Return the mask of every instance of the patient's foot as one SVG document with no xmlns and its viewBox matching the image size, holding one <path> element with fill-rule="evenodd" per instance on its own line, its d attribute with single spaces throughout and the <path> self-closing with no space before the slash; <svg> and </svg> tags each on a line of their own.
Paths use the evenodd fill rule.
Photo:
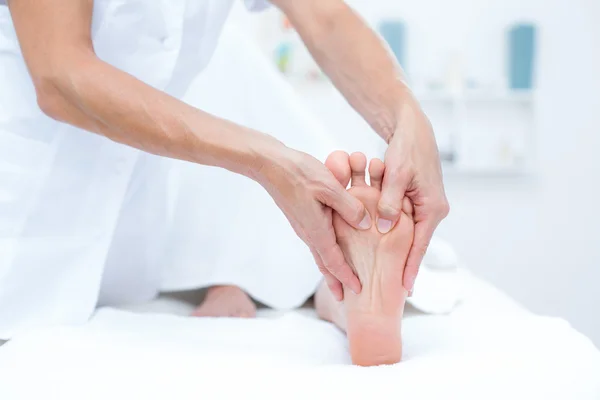
<svg viewBox="0 0 600 400">
<path fill-rule="evenodd" d="M 317 310 L 322 318 L 329 320 L 347 332 L 353 363 L 365 366 L 396 363 L 400 361 L 402 352 L 400 325 L 407 293 L 402 285 L 403 269 L 414 237 L 414 223 L 412 217 L 412 206 L 409 200 L 405 199 L 402 213 L 399 223 L 388 233 L 384 235 L 380 234 L 375 225 L 368 231 L 355 230 L 338 215 L 334 213 L 334 227 L 338 241 L 348 262 L 352 267 L 361 281 L 363 288 L 361 294 L 357 295 L 350 290 L 344 290 L 344 304 L 337 303 L 324 284 L 319 290 L 315 298 Z M 375 217 L 385 168 L 381 160 L 372 160 L 369 169 L 371 180 L 370 187 L 365 181 L 366 157 L 361 153 L 355 153 L 350 156 L 343 152 L 335 152 L 326 160 L 326 165 L 343 185 L 347 185 L 351 178 L 352 186 L 348 191 L 363 202 L 371 215 Z"/>
<path fill-rule="evenodd" d="M 204 300 L 200 306 L 194 311 L 193 316 L 202 317 L 225 317 L 252 318 L 256 316 L 256 307 L 254 303 L 250 298 L 243 290 L 236 286 L 214 286 L 208 289 Z"/>
</svg>

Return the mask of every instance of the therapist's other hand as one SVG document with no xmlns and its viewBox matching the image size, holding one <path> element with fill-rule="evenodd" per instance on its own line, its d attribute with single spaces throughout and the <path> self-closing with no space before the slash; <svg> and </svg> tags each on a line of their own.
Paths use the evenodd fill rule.
<svg viewBox="0 0 600 400">
<path fill-rule="evenodd" d="M 377 228 L 382 233 L 387 233 L 399 221 L 403 199 L 406 195 L 412 202 L 414 207 L 415 235 L 404 272 L 403 285 L 407 291 L 412 292 L 419 267 L 435 230 L 438 225 L 449 213 L 449 206 L 445 193 L 442 176 L 439 154 L 432 127 L 429 120 L 415 101 L 411 99 L 404 103 L 400 112 L 397 125 L 392 137 L 388 139 L 389 146 L 385 155 L 385 172 L 381 197 L 378 207 Z"/>
<path fill-rule="evenodd" d="M 358 229 L 370 229 L 372 221 L 362 202 L 350 195 L 327 168 L 318 160 L 307 154 L 284 147 L 263 163 L 256 179 L 263 185 L 286 216 L 296 233 L 309 247 L 319 268 L 335 298 L 340 301 L 344 298 L 342 285 L 357 293 L 361 292 L 361 283 L 347 262 L 337 242 L 332 221 L 332 209 L 344 218 L 346 222 Z"/>
</svg>

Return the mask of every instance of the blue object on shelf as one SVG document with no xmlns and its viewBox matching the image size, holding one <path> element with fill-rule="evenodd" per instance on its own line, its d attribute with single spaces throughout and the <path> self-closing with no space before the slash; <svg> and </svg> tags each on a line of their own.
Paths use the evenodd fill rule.
<svg viewBox="0 0 600 400">
<path fill-rule="evenodd" d="M 406 70 L 406 33 L 405 24 L 399 20 L 384 20 L 379 25 L 379 30 L 384 39 L 386 40 L 401 66 Z"/>
<path fill-rule="evenodd" d="M 511 28 L 508 35 L 509 45 L 509 84 L 511 89 L 532 89 L 533 83 L 533 75 L 534 73 L 536 29 L 534 25 L 530 24 L 519 24 Z"/>
</svg>

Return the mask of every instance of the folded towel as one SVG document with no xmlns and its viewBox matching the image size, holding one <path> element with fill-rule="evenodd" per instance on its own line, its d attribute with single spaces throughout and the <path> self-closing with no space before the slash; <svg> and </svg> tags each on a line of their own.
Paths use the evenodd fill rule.
<svg viewBox="0 0 600 400">
<path fill-rule="evenodd" d="M 423 312 L 431 314 L 445 314 L 450 312 L 454 309 L 461 299 L 463 291 L 463 281 L 460 273 L 458 257 L 450 244 L 437 237 L 433 237 L 426 253 L 417 278 L 413 292 L 413 296 L 408 299 L 408 303 Z"/>
</svg>

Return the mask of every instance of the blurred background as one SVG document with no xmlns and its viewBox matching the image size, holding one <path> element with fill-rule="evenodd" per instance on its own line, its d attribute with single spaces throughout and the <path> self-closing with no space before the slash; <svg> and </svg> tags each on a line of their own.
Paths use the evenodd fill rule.
<svg viewBox="0 0 600 400">
<path fill-rule="evenodd" d="M 354 0 L 349 2 L 385 39 L 403 67 L 413 89 L 432 121 L 443 161 L 446 188 L 452 212 L 436 233 L 454 246 L 464 266 L 509 294 L 534 312 L 565 318 L 600 346 L 600 0 Z M 325 127 L 338 138 L 344 150 L 366 152 L 370 157 L 383 155 L 384 145 L 334 90 L 312 61 L 292 27 L 276 9 L 252 17 L 239 7 L 234 10 L 232 22 L 242 27 L 259 45 L 265 56 L 282 75 Z"/>
</svg>

